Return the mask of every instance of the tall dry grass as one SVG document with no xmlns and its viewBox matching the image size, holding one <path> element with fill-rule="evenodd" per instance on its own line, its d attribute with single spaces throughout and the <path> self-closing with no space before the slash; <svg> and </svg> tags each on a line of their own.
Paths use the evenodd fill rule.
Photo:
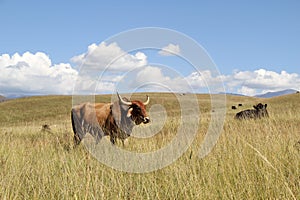
<svg viewBox="0 0 300 200">
<path fill-rule="evenodd" d="M 199 95 L 201 115 L 201 124 L 197 136 L 187 151 L 174 163 L 162 169 L 153 172 L 142 174 L 135 174 L 117 171 L 98 162 L 92 155 L 88 153 L 83 145 L 73 149 L 72 132 L 69 113 L 71 104 L 71 98 L 55 96 L 43 97 L 34 97 L 9 101 L 0 104 L 0 137 L 0 199 L 300 199 L 300 117 L 299 94 L 295 94 L 271 99 L 262 99 L 228 96 L 227 101 L 228 110 L 223 132 L 212 152 L 202 160 L 197 157 L 197 153 L 207 130 L 210 119 L 209 95 Z M 163 104 L 170 115 L 162 131 L 149 140 L 145 139 L 130 138 L 125 149 L 142 152 L 161 148 L 173 139 L 176 128 L 176 123 L 180 121 L 178 117 L 179 112 L 175 97 L 168 94 L 156 94 L 152 93 L 152 104 Z M 232 105 L 240 102 L 244 104 L 243 109 L 249 108 L 254 104 L 259 102 L 268 103 L 269 119 L 243 121 L 234 120 L 233 116 L 237 111 L 229 109 Z M 41 124 L 50 124 L 51 130 L 46 132 L 41 129 Z M 143 99 L 144 93 L 135 97 Z M 110 97 L 105 97 L 107 102 Z"/>
</svg>

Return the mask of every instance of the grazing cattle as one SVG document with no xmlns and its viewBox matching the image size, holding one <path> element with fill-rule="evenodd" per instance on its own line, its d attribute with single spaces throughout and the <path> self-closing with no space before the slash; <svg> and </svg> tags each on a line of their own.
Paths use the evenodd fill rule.
<svg viewBox="0 0 300 200">
<path fill-rule="evenodd" d="M 239 106 L 239 107 L 243 105 L 241 103 L 237 105 Z"/>
<path fill-rule="evenodd" d="M 260 103 L 255 106 L 254 107 L 253 105 L 254 109 L 250 109 L 242 111 L 236 114 L 235 118 L 238 119 L 255 119 L 259 118 L 259 119 L 263 117 L 267 117 L 269 116 L 267 110 L 266 111 L 267 105 L 267 104 L 264 105 Z"/>
<path fill-rule="evenodd" d="M 232 106 L 231 108 L 233 109 L 237 109 L 236 106 Z"/>
<path fill-rule="evenodd" d="M 108 135 L 112 144 L 115 144 L 116 138 L 122 139 L 123 145 L 125 139 L 130 136 L 131 133 L 134 126 L 143 123 L 145 124 L 151 122 L 147 115 L 145 106 L 149 103 L 150 99 L 148 96 L 146 102 L 142 102 L 137 100 L 133 101 L 129 101 L 126 97 L 122 98 L 117 92 L 118 101 L 111 103 L 84 103 L 76 106 L 72 108 L 71 115 L 72 124 L 74 135 L 74 140 L 75 144 L 79 144 L 86 134 L 86 133 L 90 133 L 95 139 L 97 144 L 102 137 Z"/>
</svg>

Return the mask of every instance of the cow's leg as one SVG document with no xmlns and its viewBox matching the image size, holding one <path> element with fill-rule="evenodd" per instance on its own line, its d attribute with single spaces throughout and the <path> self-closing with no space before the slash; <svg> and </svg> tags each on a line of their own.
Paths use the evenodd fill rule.
<svg viewBox="0 0 300 200">
<path fill-rule="evenodd" d="M 95 143 L 98 144 L 101 139 L 103 135 L 103 134 L 102 130 L 98 127 L 91 126 L 90 128 L 89 126 L 89 130 L 88 132 L 92 135 L 95 140 Z"/>
<path fill-rule="evenodd" d="M 75 145 L 81 144 L 80 143 L 84 135 L 82 128 L 82 126 L 78 117 L 74 110 L 71 111 L 71 116 L 72 126 L 74 134 L 74 141 Z"/>
<path fill-rule="evenodd" d="M 74 143 L 76 146 L 80 144 L 81 140 L 77 134 L 74 134 Z"/>
</svg>

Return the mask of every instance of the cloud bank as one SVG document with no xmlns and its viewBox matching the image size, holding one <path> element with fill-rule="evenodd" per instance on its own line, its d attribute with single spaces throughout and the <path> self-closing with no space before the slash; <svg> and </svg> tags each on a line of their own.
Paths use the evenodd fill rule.
<svg viewBox="0 0 300 200">
<path fill-rule="evenodd" d="M 77 76 L 78 72 L 72 68 L 70 64 L 66 63 L 52 64 L 50 59 L 45 53 L 39 52 L 34 54 L 27 52 L 22 55 L 20 55 L 17 53 L 11 56 L 7 54 L 0 55 L 0 92 L 6 96 L 13 95 L 48 94 L 70 94 L 72 91 L 72 85 Z"/>
<path fill-rule="evenodd" d="M 286 72 L 287 71 L 276 72 L 265 69 L 260 69 L 253 71 L 235 71 L 231 74 L 225 75 L 213 76 L 209 70 L 191 72 L 190 74 L 183 76 L 177 73 L 170 73 L 171 66 L 169 71 L 163 69 L 158 66 L 153 66 L 148 63 L 147 55 L 142 52 L 128 53 L 122 50 L 116 43 L 108 44 L 103 42 L 98 45 L 94 44 L 89 46 L 86 52 L 71 58 L 71 63 L 63 63 L 53 64 L 49 56 L 42 52 L 33 53 L 27 52 L 21 55 L 17 53 L 12 55 L 4 54 L 0 55 L 0 95 L 9 96 L 60 94 L 72 94 L 75 84 L 79 87 L 79 91 L 86 93 L 92 92 L 99 93 L 113 93 L 117 87 L 128 85 L 131 88 L 138 88 L 142 86 L 149 91 L 199 92 L 203 92 L 209 86 L 220 84 L 224 84 L 226 91 L 232 93 L 238 93 L 251 96 L 262 93 L 287 89 L 293 89 L 300 90 L 300 78 L 299 74 Z M 170 44 L 157 53 L 164 55 L 169 55 L 168 53 L 173 52 L 180 53 L 180 48 L 174 44 Z M 88 72 L 84 76 L 80 73 L 83 68 Z M 101 78 L 98 77 L 102 74 Z"/>
<path fill-rule="evenodd" d="M 272 92 L 282 90 L 289 89 L 293 89 L 300 90 L 300 78 L 298 74 L 294 73 L 289 73 L 283 70 L 279 73 L 271 71 L 264 69 L 259 69 L 254 71 L 239 71 L 235 72 L 231 75 L 227 76 L 225 79 L 225 83 L 228 89 L 232 91 L 236 90 L 236 92 L 246 95 L 251 96 L 260 93 Z"/>
</svg>

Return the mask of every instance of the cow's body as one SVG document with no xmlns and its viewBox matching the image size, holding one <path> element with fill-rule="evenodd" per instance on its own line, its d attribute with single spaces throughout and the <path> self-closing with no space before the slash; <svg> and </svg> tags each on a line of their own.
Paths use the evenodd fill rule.
<svg viewBox="0 0 300 200">
<path fill-rule="evenodd" d="M 129 101 L 125 98 L 122 99 L 118 94 L 119 100 L 113 103 L 84 103 L 73 107 L 71 114 L 72 123 L 74 135 L 74 140 L 76 144 L 79 144 L 86 134 L 86 133 L 90 133 L 95 139 L 97 144 L 101 138 L 106 135 L 110 136 L 110 141 L 114 144 L 117 137 L 123 141 L 130 136 L 134 125 L 138 125 L 143 122 L 144 123 L 148 123 L 149 119 L 146 112 L 145 107 L 149 102 L 149 97 L 145 103 L 138 101 Z"/>
<path fill-rule="evenodd" d="M 259 119 L 263 117 L 269 117 L 268 113 L 266 109 L 267 108 L 267 104 L 264 105 L 260 103 L 255 106 L 254 107 L 253 105 L 254 109 L 250 109 L 242 111 L 236 114 L 235 118 L 238 119 L 255 119 L 259 118 Z"/>
</svg>

